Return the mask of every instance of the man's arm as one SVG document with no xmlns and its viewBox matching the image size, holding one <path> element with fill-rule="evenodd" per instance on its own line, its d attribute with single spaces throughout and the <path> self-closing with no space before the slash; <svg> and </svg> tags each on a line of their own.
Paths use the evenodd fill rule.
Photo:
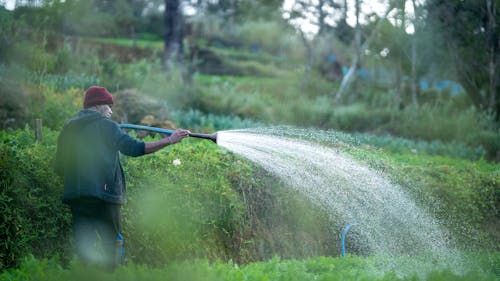
<svg viewBox="0 0 500 281">
<path fill-rule="evenodd" d="M 178 129 L 173 133 L 173 134 L 168 137 L 152 142 L 145 142 L 145 154 L 147 154 L 155 152 L 166 146 L 179 142 L 184 138 L 188 136 L 190 132 L 188 130 Z"/>
</svg>

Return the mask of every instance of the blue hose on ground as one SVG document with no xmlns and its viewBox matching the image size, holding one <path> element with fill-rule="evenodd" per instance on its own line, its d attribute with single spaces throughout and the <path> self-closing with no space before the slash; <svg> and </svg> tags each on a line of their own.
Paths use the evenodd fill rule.
<svg viewBox="0 0 500 281">
<path fill-rule="evenodd" d="M 122 235 L 120 234 L 122 233 L 118 233 L 117 238 L 117 252 L 115 255 L 115 257 L 117 260 L 116 264 L 123 265 L 125 265 L 125 253 L 124 240 Z"/>
<path fill-rule="evenodd" d="M 350 223 L 352 224 L 348 224 L 342 231 L 341 236 L 341 246 L 342 256 L 344 257 L 346 255 L 345 246 L 345 238 L 347 234 L 347 233 L 352 226 L 356 225 L 356 223 Z"/>
</svg>

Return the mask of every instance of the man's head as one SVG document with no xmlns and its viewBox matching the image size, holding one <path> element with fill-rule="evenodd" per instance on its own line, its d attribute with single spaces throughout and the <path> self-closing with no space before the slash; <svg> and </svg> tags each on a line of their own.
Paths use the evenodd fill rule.
<svg viewBox="0 0 500 281">
<path fill-rule="evenodd" d="M 110 119 L 112 112 L 111 108 L 114 103 L 113 97 L 106 88 L 97 86 L 92 86 L 87 89 L 84 99 L 83 105 L 84 109 L 90 109 L 98 111 L 106 117 Z"/>
</svg>

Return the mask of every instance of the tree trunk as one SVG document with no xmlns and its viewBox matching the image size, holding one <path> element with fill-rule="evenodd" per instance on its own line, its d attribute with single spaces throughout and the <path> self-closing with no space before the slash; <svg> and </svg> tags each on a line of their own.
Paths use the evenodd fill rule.
<svg viewBox="0 0 500 281">
<path fill-rule="evenodd" d="M 414 105 L 418 105 L 417 95 L 418 83 L 418 77 L 416 68 L 417 62 L 417 35 L 416 37 L 418 26 L 418 21 L 419 15 L 416 4 L 415 0 L 412 0 L 412 2 L 414 13 L 414 19 L 413 23 L 414 31 L 412 38 L 412 44 L 411 67 L 412 74 L 411 85 L 411 92 L 412 102 Z"/>
<path fill-rule="evenodd" d="M 134 25 L 132 24 L 131 24 L 129 29 L 130 37 L 132 41 L 132 48 L 135 50 L 137 47 L 137 39 Z"/>
<path fill-rule="evenodd" d="M 355 40 L 356 57 L 360 59 L 357 60 L 358 64 L 360 63 L 361 53 L 361 27 L 359 22 L 361 9 L 360 7 L 362 0 L 356 0 L 355 4 L 356 20 Z M 359 68 L 359 64 L 354 67 Z"/>
<path fill-rule="evenodd" d="M 359 51 L 355 57 L 354 61 L 352 62 L 347 74 L 343 78 L 340 86 L 335 95 L 335 101 L 338 102 L 345 91 L 346 91 L 355 75 L 354 75 L 358 65 L 359 65 L 363 54 L 368 48 L 375 35 L 380 27 L 382 23 L 387 17 L 390 12 L 394 9 L 392 5 L 390 5 L 384 14 L 370 34 L 370 35 L 365 41 Z"/>
<path fill-rule="evenodd" d="M 474 69 L 470 69 L 465 66 L 468 62 L 464 62 L 458 54 L 453 53 L 453 58 L 460 82 L 464 88 L 467 94 L 477 108 L 481 108 L 487 105 L 487 97 L 481 94 L 481 85 L 478 84 L 477 79 L 474 79 Z M 457 49 L 457 46 L 451 42 L 448 42 L 447 49 L 452 50 Z"/>
<path fill-rule="evenodd" d="M 416 68 L 417 60 L 416 39 L 415 33 L 414 35 L 413 33 L 412 44 L 411 67 L 411 76 L 412 74 L 411 83 L 411 94 L 412 102 L 415 106 L 416 105 L 418 104 L 417 95 L 418 84 L 418 80 Z"/>
<path fill-rule="evenodd" d="M 314 63 L 314 53 L 312 45 L 312 43 L 308 41 L 307 37 L 303 31 L 299 29 L 299 33 L 303 42 L 304 46 L 306 49 L 306 53 L 307 59 L 306 66 L 304 70 L 304 73 L 301 85 L 301 88 L 307 81 L 309 76 L 309 72 L 310 72 Z"/>
<path fill-rule="evenodd" d="M 402 109 L 403 102 L 402 93 L 402 67 L 401 60 L 398 56 L 395 69 L 396 71 L 396 77 L 394 87 L 394 92 L 395 96 L 394 97 L 395 101 L 394 103 L 397 109 Z"/>
<path fill-rule="evenodd" d="M 489 59 L 489 80 L 488 91 L 490 96 L 489 103 L 489 108 L 496 113 L 497 120 L 500 120 L 500 112 L 498 111 L 500 106 L 500 101 L 498 95 L 500 95 L 497 91 L 498 90 L 500 81 L 499 80 L 497 70 L 499 66 L 498 57 L 498 53 L 500 50 L 500 37 L 497 32 L 496 19 L 497 15 L 496 14 L 497 10 L 496 6 L 496 2 L 491 0 L 486 0 L 488 19 L 488 29 Z"/>
<path fill-rule="evenodd" d="M 326 14 L 323 8 L 325 4 L 325 0 L 319 0 L 318 4 L 316 8 L 318 12 L 318 23 L 319 27 L 318 31 L 317 36 L 322 36 L 325 31 L 325 24 Z"/>
<path fill-rule="evenodd" d="M 165 25 L 164 48 L 163 65 L 166 70 L 168 70 L 170 64 L 174 63 L 178 64 L 182 64 L 183 50 L 183 28 L 182 15 L 180 9 L 180 0 L 165 0 L 165 19 L 164 23 Z"/>
<path fill-rule="evenodd" d="M 344 4 L 343 15 L 344 20 L 347 20 L 348 7 L 348 3 L 347 0 L 344 0 Z"/>
<path fill-rule="evenodd" d="M 359 22 L 361 0 L 356 0 L 355 4 L 356 22 L 354 43 L 355 43 L 356 54 L 354 59 L 347 73 L 343 78 L 340 86 L 337 92 L 335 97 L 335 101 L 338 102 L 345 91 L 350 84 L 353 79 L 358 68 L 361 62 L 361 30 Z"/>
<path fill-rule="evenodd" d="M 397 107 L 397 108 L 402 109 L 404 104 L 403 87 L 403 70 L 401 56 L 397 57 L 396 73 L 395 96 L 395 103 Z M 406 15 L 405 6 L 406 0 L 402 0 L 401 3 L 400 26 L 400 28 L 405 34 L 406 30 Z"/>
</svg>

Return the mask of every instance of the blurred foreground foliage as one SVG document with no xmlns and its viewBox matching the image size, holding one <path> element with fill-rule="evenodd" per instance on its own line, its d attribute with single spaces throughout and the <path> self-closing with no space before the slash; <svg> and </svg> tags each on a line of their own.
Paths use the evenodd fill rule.
<svg viewBox="0 0 500 281">
<path fill-rule="evenodd" d="M 437 281 L 474 281 L 479 280 L 490 281 L 497 280 L 499 273 L 497 265 L 500 261 L 499 253 L 494 254 L 470 254 L 467 258 L 471 261 L 467 269 L 454 268 L 433 264 L 430 261 L 400 258 L 375 257 L 363 258 L 352 256 L 348 256 L 344 258 L 318 257 L 300 260 L 292 259 L 281 259 L 276 256 L 266 261 L 242 265 L 232 262 L 210 262 L 206 260 L 199 260 L 184 262 L 175 262 L 161 268 L 153 268 L 143 265 L 131 264 L 125 267 L 120 267 L 114 273 L 105 272 L 83 266 L 77 262 L 73 262 L 68 268 L 62 268 L 56 259 L 41 260 L 30 257 L 23 260 L 19 268 L 5 271 L 0 274 L 0 280 L 19 281 L 35 280 L 40 281 L 48 280 L 52 281 L 67 280 L 118 280 L 122 281 L 133 280 L 182 280 L 203 281 L 222 280 L 227 281 L 260 280 L 276 281 L 280 280 L 293 281 L 316 280 L 365 280 L 418 281 L 422 280 Z"/>
</svg>

